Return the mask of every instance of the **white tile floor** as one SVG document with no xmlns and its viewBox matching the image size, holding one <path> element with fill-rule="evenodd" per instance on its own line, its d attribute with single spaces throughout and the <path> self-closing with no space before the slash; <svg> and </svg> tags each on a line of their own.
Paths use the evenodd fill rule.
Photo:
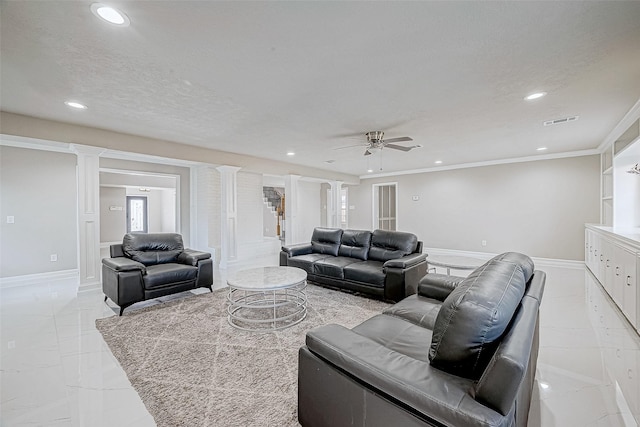
<svg viewBox="0 0 640 427">
<path fill-rule="evenodd" d="M 0 289 L 1 354 L 0 379 L 0 425 L 5 427 L 22 426 L 155 426 L 154 422 L 95 327 L 94 319 L 114 315 L 114 310 L 106 305 L 99 290 L 77 293 L 77 284 L 66 281 L 59 281 Z M 530 426 L 637 426 L 640 421 L 640 339 L 621 316 L 588 272 L 574 269 L 544 268 L 548 276 L 541 312 L 541 328 L 538 378 L 530 415 Z M 215 287 L 224 286 L 224 274 L 217 272 Z M 268 260 L 264 265 L 275 265 L 277 261 Z"/>
</svg>

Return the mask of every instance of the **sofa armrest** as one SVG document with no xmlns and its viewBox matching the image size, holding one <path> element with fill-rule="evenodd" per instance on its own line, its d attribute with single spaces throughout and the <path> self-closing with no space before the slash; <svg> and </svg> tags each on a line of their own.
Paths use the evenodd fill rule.
<svg viewBox="0 0 640 427">
<path fill-rule="evenodd" d="M 141 263 L 125 257 L 118 257 L 114 258 L 102 258 L 102 264 L 111 269 L 117 272 L 126 271 L 131 271 L 140 270 L 144 276 L 146 273 L 146 267 Z"/>
<path fill-rule="evenodd" d="M 429 273 L 420 280 L 417 293 L 422 296 L 435 299 L 443 302 L 447 297 L 464 278 L 462 277 L 441 274 L 433 273 Z"/>
<path fill-rule="evenodd" d="M 303 243 L 305 244 L 300 244 L 285 246 L 282 247 L 282 251 L 288 254 L 289 257 L 308 254 L 312 253 L 312 247 L 311 243 Z"/>
<path fill-rule="evenodd" d="M 472 382 L 444 372 L 430 366 L 428 362 L 415 359 L 390 349 L 370 339 L 339 325 L 331 324 L 310 330 L 307 334 L 306 343 L 309 350 L 341 371 L 347 373 L 372 390 L 413 409 L 427 418 L 443 425 L 488 426 L 496 426 L 505 421 L 502 415 L 474 400 L 471 396 Z"/>
<path fill-rule="evenodd" d="M 189 249 L 184 249 L 183 253 L 179 253 L 178 260 L 180 263 L 191 265 L 197 267 L 198 261 L 211 258 L 211 254 L 207 252 L 200 251 Z"/>
<path fill-rule="evenodd" d="M 415 253 L 403 257 L 386 261 L 383 265 L 384 268 L 399 268 L 404 269 L 420 263 L 426 260 L 428 254 Z"/>
</svg>

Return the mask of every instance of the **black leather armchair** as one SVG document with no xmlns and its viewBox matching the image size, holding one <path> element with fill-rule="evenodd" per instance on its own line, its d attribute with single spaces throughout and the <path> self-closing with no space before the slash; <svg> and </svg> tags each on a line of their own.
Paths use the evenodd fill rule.
<svg viewBox="0 0 640 427">
<path fill-rule="evenodd" d="M 539 306 L 544 289 L 545 273 L 537 270 L 529 257 L 512 252 L 499 255 L 477 269 L 466 278 L 450 278 L 428 273 L 417 286 L 418 292 L 351 329 L 338 325 L 325 325 L 307 332 L 306 343 L 299 351 L 298 404 L 299 423 L 305 427 L 322 427 L 352 425 L 373 427 L 400 426 L 429 426 L 526 427 L 534 382 L 539 344 Z"/>
<path fill-rule="evenodd" d="M 102 259 L 102 284 L 105 300 L 109 298 L 119 306 L 121 315 L 125 309 L 134 303 L 200 287 L 207 287 L 211 292 L 213 281 L 213 262 L 209 253 L 184 248 L 182 235 L 173 233 L 151 233 L 147 234 L 125 234 L 122 244 L 110 245 L 110 257 Z"/>
</svg>

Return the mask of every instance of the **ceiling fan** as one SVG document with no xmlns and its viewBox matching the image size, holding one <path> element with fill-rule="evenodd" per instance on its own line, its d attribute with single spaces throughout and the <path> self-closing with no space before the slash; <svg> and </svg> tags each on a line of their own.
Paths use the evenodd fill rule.
<svg viewBox="0 0 640 427">
<path fill-rule="evenodd" d="M 407 152 L 415 148 L 420 148 L 422 145 L 404 146 L 398 145 L 394 143 L 414 141 L 411 137 L 401 137 L 386 139 L 384 139 L 384 131 L 370 131 L 365 134 L 367 141 L 366 148 L 364 154 L 366 156 L 373 154 L 371 150 L 381 150 L 384 148 L 388 148 L 397 150 Z M 344 148 L 354 147 L 353 145 L 348 147 L 339 147 Z"/>
</svg>

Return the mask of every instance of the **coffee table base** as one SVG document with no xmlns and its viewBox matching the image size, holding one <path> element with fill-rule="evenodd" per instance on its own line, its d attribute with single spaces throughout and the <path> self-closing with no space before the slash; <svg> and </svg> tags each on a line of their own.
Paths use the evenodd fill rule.
<svg viewBox="0 0 640 427">
<path fill-rule="evenodd" d="M 283 329 L 301 322 L 307 314 L 306 280 L 297 285 L 277 290 L 241 290 L 230 287 L 227 297 L 229 304 L 227 308 L 228 315 L 227 319 L 229 324 L 238 329 L 253 332 L 265 332 Z"/>
</svg>

